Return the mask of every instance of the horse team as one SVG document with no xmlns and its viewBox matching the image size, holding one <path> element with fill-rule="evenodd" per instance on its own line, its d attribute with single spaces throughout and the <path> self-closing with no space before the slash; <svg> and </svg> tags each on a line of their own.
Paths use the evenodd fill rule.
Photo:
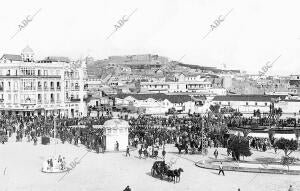
<svg viewBox="0 0 300 191">
<path fill-rule="evenodd" d="M 151 170 L 151 174 L 152 176 L 156 176 L 160 177 L 161 181 L 164 177 L 167 177 L 169 181 L 174 181 L 174 185 L 176 182 L 180 182 L 180 178 L 181 172 L 184 172 L 182 168 L 180 168 L 172 170 L 170 168 L 165 162 L 166 161 L 155 161 L 153 165 Z"/>
</svg>

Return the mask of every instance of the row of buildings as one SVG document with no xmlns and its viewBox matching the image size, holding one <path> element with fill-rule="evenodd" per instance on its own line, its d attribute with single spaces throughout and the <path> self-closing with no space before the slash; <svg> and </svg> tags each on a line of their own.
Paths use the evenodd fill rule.
<svg viewBox="0 0 300 191">
<path fill-rule="evenodd" d="M 244 95 L 231 95 L 233 86 L 237 87 L 236 80 L 245 80 L 239 72 L 214 75 L 203 71 L 191 73 L 178 72 L 171 75 L 162 69 L 169 63 L 167 58 L 154 55 L 137 55 L 118 57 L 108 57 L 112 68 L 111 74 L 107 75 L 103 79 L 95 78 L 89 79 L 87 72 L 87 63 L 93 62 L 89 59 L 72 61 L 65 57 L 47 57 L 37 61 L 33 50 L 29 47 L 25 47 L 20 55 L 4 54 L 0 60 L 0 114 L 39 115 L 58 115 L 70 117 L 77 117 L 89 115 L 88 108 L 109 105 L 113 107 L 124 107 L 133 109 L 137 112 L 148 114 L 163 114 L 171 111 L 181 113 L 206 113 L 211 105 L 217 104 L 224 108 L 230 108 L 238 110 L 245 115 L 252 115 L 254 110 L 259 110 L 263 113 L 269 112 L 271 104 L 281 108 L 285 116 L 299 116 L 300 101 L 289 97 L 297 95 L 300 82 L 300 76 L 294 76 L 288 81 L 289 87 L 296 88 L 291 92 L 284 92 L 267 95 L 258 94 Z M 151 66 L 153 74 L 141 75 L 136 71 L 139 65 Z M 280 80 L 277 88 L 285 88 L 286 81 Z M 263 86 L 269 87 L 270 83 L 260 83 L 260 80 L 255 80 Z M 245 89 L 245 81 L 239 89 Z M 120 72 L 114 75 L 115 68 Z"/>
<path fill-rule="evenodd" d="M 163 114 L 168 113 L 173 110 L 174 111 L 185 114 L 192 113 L 205 113 L 210 111 L 210 106 L 218 104 L 221 108 L 228 109 L 232 109 L 240 112 L 245 116 L 253 116 L 255 110 L 259 110 L 261 114 L 265 114 L 268 115 L 271 106 L 274 105 L 274 108 L 282 108 L 282 117 L 286 118 L 289 117 L 293 117 L 300 118 L 300 100 L 291 99 L 289 96 L 285 95 L 229 95 L 209 97 L 203 96 L 177 95 L 169 95 L 161 93 L 156 93 L 154 94 L 119 94 L 113 97 L 115 106 L 126 107 L 134 107 L 139 109 L 142 113 L 147 114 Z"/>
</svg>

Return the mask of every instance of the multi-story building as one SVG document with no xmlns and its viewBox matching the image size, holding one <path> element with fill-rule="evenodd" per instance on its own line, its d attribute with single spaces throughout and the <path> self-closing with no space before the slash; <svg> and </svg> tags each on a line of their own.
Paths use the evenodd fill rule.
<svg viewBox="0 0 300 191">
<path fill-rule="evenodd" d="M 4 54 L 0 60 L 0 108 L 1 114 L 37 115 L 47 115 L 54 114 L 64 116 L 82 116 L 86 114 L 86 109 L 84 99 L 86 94 L 85 87 L 85 81 L 86 71 L 85 64 L 81 64 L 80 67 L 73 66 L 74 64 L 64 57 L 48 57 L 43 60 L 36 61 L 33 50 L 27 46 L 20 55 Z"/>
<path fill-rule="evenodd" d="M 148 92 L 155 93 L 192 93 L 205 94 L 226 95 L 226 89 L 224 88 L 213 88 L 212 82 L 208 80 L 205 78 L 201 78 L 201 76 L 199 75 L 185 75 L 181 74 L 175 78 L 175 81 L 168 81 L 142 82 L 140 83 L 141 89 L 141 93 L 150 93 Z"/>
</svg>

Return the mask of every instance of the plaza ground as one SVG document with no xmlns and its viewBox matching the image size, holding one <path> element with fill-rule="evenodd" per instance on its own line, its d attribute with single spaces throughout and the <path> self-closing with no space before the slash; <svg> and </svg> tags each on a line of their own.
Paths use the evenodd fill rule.
<svg viewBox="0 0 300 191">
<path fill-rule="evenodd" d="M 226 176 L 219 176 L 217 171 L 199 168 L 194 165 L 194 162 L 204 159 L 201 155 L 177 155 L 177 149 L 172 145 L 167 146 L 167 154 L 166 161 L 176 161 L 175 167 L 184 169 L 181 178 L 181 182 L 175 184 L 152 177 L 150 172 L 154 159 L 139 159 L 137 151 L 131 152 L 131 157 L 125 157 L 125 153 L 113 153 L 97 154 L 93 151 L 86 154 L 87 150 L 85 147 L 71 145 L 67 143 L 63 144 L 40 145 L 34 146 L 33 143 L 11 141 L 3 145 L 0 145 L 0 191 L 22 190 L 23 191 L 66 191 L 70 190 L 75 191 L 85 190 L 90 191 L 122 191 L 128 184 L 132 189 L 132 191 L 181 191 L 185 190 L 198 191 L 235 191 L 239 188 L 243 191 L 287 191 L 291 183 L 296 190 L 300 190 L 300 176 L 268 174 L 260 174 L 240 172 L 225 172 Z M 84 156 L 79 164 L 68 174 L 46 174 L 41 172 L 42 164 L 45 159 L 54 153 L 58 154 L 62 154 L 70 161 L 77 157 L 79 159 Z M 255 160 L 269 156 L 280 158 L 283 153 L 276 155 L 271 151 L 264 152 L 254 151 L 254 155 L 248 158 L 250 160 Z M 225 149 L 219 149 L 219 156 L 226 159 Z M 207 157 L 212 157 L 214 149 L 211 148 Z M 299 159 L 299 153 L 295 154 Z"/>
</svg>

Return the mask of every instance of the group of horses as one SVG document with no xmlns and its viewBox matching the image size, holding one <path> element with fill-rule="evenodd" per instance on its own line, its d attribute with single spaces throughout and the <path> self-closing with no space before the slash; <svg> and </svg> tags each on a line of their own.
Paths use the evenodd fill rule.
<svg viewBox="0 0 300 191">
<path fill-rule="evenodd" d="M 176 169 L 172 170 L 170 168 L 165 162 L 166 161 L 155 161 L 153 165 L 151 171 L 151 175 L 153 176 L 157 176 L 161 178 L 159 179 L 164 179 L 162 178 L 167 177 L 169 181 L 174 181 L 174 185 L 176 182 L 180 182 L 180 176 L 182 171 L 183 173 L 183 169 L 181 168 Z"/>
<path fill-rule="evenodd" d="M 201 144 L 199 145 L 198 146 L 195 142 L 191 142 L 191 144 L 185 143 L 184 144 L 182 143 L 180 144 L 176 143 L 175 146 L 178 150 L 178 154 L 181 154 L 181 151 L 184 151 L 186 155 L 187 154 L 201 154 L 202 150 Z M 205 155 L 207 154 L 207 150 L 205 146 L 203 150 L 203 151 Z"/>
<path fill-rule="evenodd" d="M 156 150 L 152 152 L 152 154 L 150 154 L 150 152 L 146 149 L 139 149 L 138 154 L 139 152 L 139 157 L 140 159 L 143 153 L 144 158 L 150 157 L 151 158 L 157 158 L 158 156 L 158 151 Z"/>
</svg>

